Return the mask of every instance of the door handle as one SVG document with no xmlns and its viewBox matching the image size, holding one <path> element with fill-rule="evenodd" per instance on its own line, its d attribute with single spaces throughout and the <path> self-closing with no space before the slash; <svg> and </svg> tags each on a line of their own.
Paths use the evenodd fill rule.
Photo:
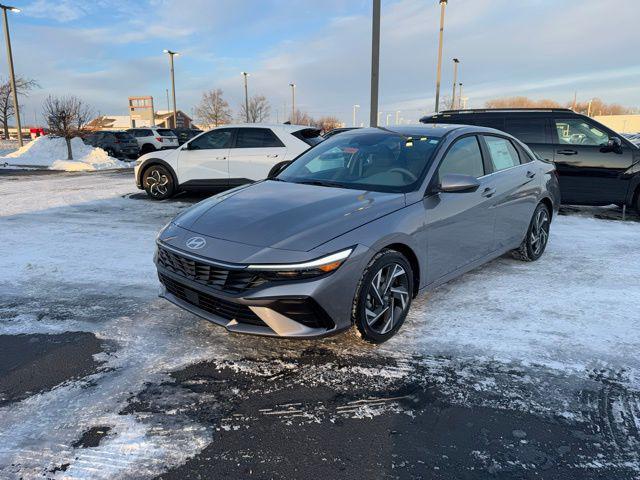
<svg viewBox="0 0 640 480">
<path fill-rule="evenodd" d="M 576 155 L 578 152 L 576 150 L 570 149 L 567 149 L 563 150 L 558 150 L 557 153 L 563 155 Z"/>
<path fill-rule="evenodd" d="M 268 153 L 267 158 L 277 158 L 278 156 L 278 154 L 269 154 Z"/>
<path fill-rule="evenodd" d="M 221 157 L 216 157 L 216 160 L 225 160 L 228 158 L 225 156 Z"/>
<path fill-rule="evenodd" d="M 527 171 L 526 176 L 527 178 L 531 179 L 535 177 L 536 173 L 532 171 Z"/>
<path fill-rule="evenodd" d="M 488 187 L 484 189 L 481 194 L 484 197 L 489 197 L 493 196 L 496 192 L 496 188 L 492 187 Z"/>
</svg>

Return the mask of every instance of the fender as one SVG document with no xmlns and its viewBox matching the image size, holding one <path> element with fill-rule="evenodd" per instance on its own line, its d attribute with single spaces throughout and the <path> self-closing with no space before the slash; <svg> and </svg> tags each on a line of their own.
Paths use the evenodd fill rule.
<svg viewBox="0 0 640 480">
<path fill-rule="evenodd" d="M 177 175 L 173 168 L 165 161 L 161 159 L 157 158 L 151 158 L 146 160 L 141 164 L 136 177 L 136 184 L 139 189 L 144 189 L 142 182 L 142 177 L 147 168 L 155 164 L 159 164 L 165 167 L 170 173 L 175 186 L 179 187 Z"/>
</svg>

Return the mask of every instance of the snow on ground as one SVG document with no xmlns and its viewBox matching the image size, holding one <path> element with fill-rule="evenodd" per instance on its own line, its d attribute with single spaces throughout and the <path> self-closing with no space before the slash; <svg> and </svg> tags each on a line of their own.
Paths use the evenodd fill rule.
<svg viewBox="0 0 640 480">
<path fill-rule="evenodd" d="M 503 257 L 417 299 L 399 335 L 380 347 L 366 346 L 345 335 L 319 341 L 290 342 L 228 334 L 225 330 L 197 318 L 156 297 L 158 283 L 152 259 L 155 235 L 161 226 L 189 204 L 181 201 L 154 202 L 129 196 L 136 188 L 130 175 L 100 173 L 92 175 L 71 174 L 6 180 L 0 176 L 0 247 L 8 253 L 0 257 L 0 334 L 57 333 L 67 331 L 87 331 L 114 345 L 114 351 L 98 355 L 104 367 L 91 377 L 71 382 L 0 409 L 0 475 L 39 476 L 58 464 L 71 464 L 55 478 L 148 478 L 184 461 L 210 443 L 220 429 L 250 428 L 259 416 L 222 420 L 214 429 L 183 412 L 209 399 L 215 408 L 217 397 L 161 389 L 170 372 L 208 360 L 258 380 L 299 375 L 301 384 L 347 391 L 367 380 L 380 388 L 399 379 L 430 379 L 454 402 L 470 406 L 473 394 L 488 394 L 483 401 L 491 407 L 560 417 L 573 422 L 590 423 L 603 402 L 584 398 L 581 388 L 599 378 L 618 388 L 606 398 L 603 427 L 622 443 L 640 423 L 640 314 L 640 257 L 637 253 L 640 223 L 599 220 L 577 216 L 557 216 L 547 251 L 539 262 L 524 263 Z M 329 409 L 320 402 L 311 407 L 285 407 L 282 422 L 333 422 L 342 415 L 366 421 L 378 415 L 403 412 L 397 403 L 369 399 Z M 110 425 L 113 431 L 95 448 L 81 450 L 70 446 L 84 430 L 97 425 Z M 159 389 L 160 404 L 143 413 L 126 409 L 134 397 L 148 389 Z M 639 451 L 616 445 L 619 457 L 599 460 L 640 471 Z M 301 368 L 304 350 L 321 347 L 337 357 L 311 369 Z M 354 358 L 361 356 L 381 363 L 361 365 Z M 582 458 L 579 465 L 590 467 L 591 458 Z"/>
<path fill-rule="evenodd" d="M 16 167 L 31 167 L 48 168 L 53 170 L 76 171 L 89 171 L 109 169 L 131 168 L 131 163 L 123 162 L 108 155 L 104 150 L 87 145 L 78 137 L 72 139 L 71 143 L 74 160 L 67 160 L 67 147 L 64 139 L 47 135 L 39 137 L 20 148 L 0 158 L 0 164 Z"/>
</svg>

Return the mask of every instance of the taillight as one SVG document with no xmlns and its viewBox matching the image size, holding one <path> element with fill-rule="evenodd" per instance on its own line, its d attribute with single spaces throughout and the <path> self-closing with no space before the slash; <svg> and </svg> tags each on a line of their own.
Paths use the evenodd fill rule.
<svg viewBox="0 0 640 480">
<path fill-rule="evenodd" d="M 157 141 L 162 143 L 163 141 L 162 137 L 156 137 L 156 139 Z"/>
</svg>

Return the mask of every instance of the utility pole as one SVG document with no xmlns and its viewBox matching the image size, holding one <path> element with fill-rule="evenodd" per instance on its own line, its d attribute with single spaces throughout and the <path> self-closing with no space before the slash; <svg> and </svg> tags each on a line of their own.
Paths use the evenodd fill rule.
<svg viewBox="0 0 640 480">
<path fill-rule="evenodd" d="M 444 21 L 445 9 L 447 4 L 447 0 L 441 0 L 439 1 L 441 8 L 439 38 L 438 58 L 437 63 L 437 76 L 436 83 L 435 106 L 435 113 L 439 113 L 440 86 L 441 80 L 441 67 L 442 57 L 443 39 Z"/>
<path fill-rule="evenodd" d="M 167 109 L 167 112 L 171 111 L 170 110 L 169 94 L 169 90 L 167 87 L 166 92 Z"/>
<path fill-rule="evenodd" d="M 455 107 L 456 88 L 457 76 L 459 60 L 457 58 L 453 58 L 454 65 L 453 84 L 453 90 L 451 104 L 451 109 L 454 109 Z"/>
<path fill-rule="evenodd" d="M 12 93 L 18 137 L 18 143 L 21 148 L 23 145 L 22 135 L 18 97 L 16 88 L 15 77 L 10 37 L 7 14 L 7 10 L 17 13 L 21 12 L 18 8 L 1 4 L 0 7 L 3 11 L 3 19 L 6 45 L 10 79 L 10 82 Z"/>
<path fill-rule="evenodd" d="M 461 83 L 459 83 L 459 108 L 463 108 L 463 84 Z M 466 105 L 465 106 L 466 108 Z"/>
<path fill-rule="evenodd" d="M 249 111 L 248 90 L 248 84 L 247 77 L 250 75 L 246 72 L 241 72 L 244 78 L 244 82 L 245 104 L 245 110 L 246 122 L 249 123 L 250 122 L 249 117 Z"/>
<path fill-rule="evenodd" d="M 371 87 L 370 110 L 370 126 L 375 128 L 378 124 L 378 100 L 379 78 L 379 64 L 380 42 L 380 27 L 381 5 L 381 0 L 373 0 L 372 27 L 372 50 L 371 73 Z"/>
<path fill-rule="evenodd" d="M 170 61 L 170 67 L 172 87 L 173 109 L 173 128 L 177 128 L 177 114 L 176 99 L 175 86 L 174 63 L 174 56 L 178 55 L 178 52 L 173 51 L 166 49 L 162 51 L 169 55 Z"/>
<path fill-rule="evenodd" d="M 296 84 L 294 83 L 290 83 L 289 86 L 291 87 L 292 93 L 292 104 L 291 119 L 291 123 L 295 123 L 294 119 L 296 115 L 295 114 L 296 110 L 295 103 L 295 92 Z"/>
<path fill-rule="evenodd" d="M 360 106 L 361 105 L 355 104 L 353 106 L 353 111 L 352 126 L 356 127 L 356 109 L 360 108 Z"/>
</svg>

